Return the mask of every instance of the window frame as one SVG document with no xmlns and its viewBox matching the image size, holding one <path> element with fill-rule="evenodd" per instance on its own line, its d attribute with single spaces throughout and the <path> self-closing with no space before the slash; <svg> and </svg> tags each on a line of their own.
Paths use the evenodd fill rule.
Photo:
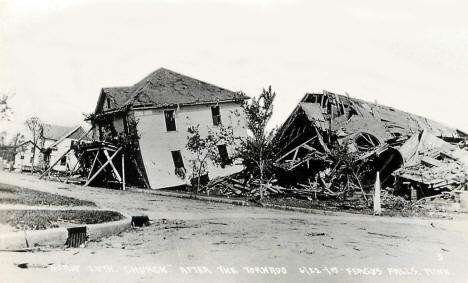
<svg viewBox="0 0 468 283">
<path fill-rule="evenodd" d="M 221 161 L 221 167 L 224 168 L 224 167 L 232 165 L 232 160 L 230 156 L 229 157 L 229 152 L 226 144 L 219 144 L 218 146 L 217 144 L 218 153 L 220 157 Z M 224 153 L 226 155 L 223 157 Z"/>
<path fill-rule="evenodd" d="M 166 132 L 176 132 L 177 130 L 176 112 L 176 110 L 174 109 L 168 109 L 163 111 L 164 119 L 165 120 Z M 166 114 L 167 112 L 171 112 L 172 111 L 173 113 L 173 117 L 174 123 L 173 121 L 174 126 L 174 130 L 168 128 L 170 128 L 168 122 L 168 116 Z"/>
<path fill-rule="evenodd" d="M 186 169 L 185 168 L 185 163 L 182 155 L 181 150 L 171 150 L 171 155 L 174 166 L 175 169 L 182 168 Z M 180 162 L 182 166 L 177 166 L 176 161 L 175 155 L 178 154 L 178 157 L 180 157 Z"/>
<path fill-rule="evenodd" d="M 213 126 L 218 126 L 222 124 L 221 114 L 220 107 L 219 105 L 213 105 L 209 108 L 211 109 L 211 114 L 212 118 Z M 217 114 L 214 113 L 217 112 Z"/>
</svg>

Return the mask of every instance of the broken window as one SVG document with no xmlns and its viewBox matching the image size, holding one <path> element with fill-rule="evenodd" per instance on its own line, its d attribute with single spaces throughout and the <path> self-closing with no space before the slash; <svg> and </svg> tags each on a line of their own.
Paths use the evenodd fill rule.
<svg viewBox="0 0 468 283">
<path fill-rule="evenodd" d="M 165 110 L 164 112 L 166 127 L 167 131 L 176 131 L 175 113 L 175 110 Z"/>
<path fill-rule="evenodd" d="M 107 109 L 110 109 L 111 107 L 111 103 L 110 98 L 107 97 L 106 102 L 107 100 Z"/>
<path fill-rule="evenodd" d="M 184 165 L 182 156 L 180 150 L 175 150 L 177 151 L 171 151 L 172 156 L 175 168 L 184 168 Z"/>
<path fill-rule="evenodd" d="M 175 150 L 177 151 L 171 151 L 171 153 L 175 168 L 175 174 L 181 178 L 185 178 L 185 168 L 182 156 L 180 150 Z"/>
<path fill-rule="evenodd" d="M 217 106 L 212 106 L 211 109 L 213 124 L 215 126 L 217 126 L 221 124 L 221 118 L 219 105 L 215 105 Z"/>
<path fill-rule="evenodd" d="M 66 156 L 63 156 L 60 161 L 60 165 L 63 166 L 67 165 L 66 164 Z"/>
<path fill-rule="evenodd" d="M 217 145 L 219 153 L 221 160 L 221 166 L 223 167 L 231 164 L 231 160 L 229 157 L 228 150 L 227 152 L 227 147 L 225 144 Z"/>
<path fill-rule="evenodd" d="M 380 145 L 380 140 L 379 142 L 378 138 L 371 134 L 363 132 L 364 133 L 359 133 L 355 138 L 355 143 L 358 149 L 362 151 L 367 151 L 372 149 L 379 145 Z"/>
</svg>

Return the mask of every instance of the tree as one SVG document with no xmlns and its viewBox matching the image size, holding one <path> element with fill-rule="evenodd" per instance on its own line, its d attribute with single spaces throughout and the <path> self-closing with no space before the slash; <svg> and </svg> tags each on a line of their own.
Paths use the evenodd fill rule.
<svg viewBox="0 0 468 283">
<path fill-rule="evenodd" d="M 7 131 L 1 131 L 0 134 L 0 146 L 2 146 L 6 145 Z"/>
<path fill-rule="evenodd" d="M 208 134 L 202 137 L 199 129 L 199 125 L 188 128 L 188 134 L 186 148 L 193 154 L 193 158 L 189 160 L 192 171 L 192 182 L 194 179 L 197 183 L 197 192 L 199 191 L 201 178 L 209 172 L 207 170 L 208 162 L 216 166 L 224 166 L 227 160 L 225 160 L 223 156 L 221 156 L 218 149 L 218 145 L 222 144 L 228 146 L 235 144 L 235 138 L 233 134 L 233 130 L 231 126 L 225 127 L 220 125 L 214 130 L 208 130 Z"/>
<path fill-rule="evenodd" d="M 246 179 L 252 176 L 258 176 L 260 180 L 260 198 L 263 198 L 263 186 L 265 180 L 272 179 L 274 170 L 274 164 L 276 157 L 274 153 L 275 143 L 273 138 L 276 131 L 275 129 L 269 130 L 266 127 L 273 113 L 273 104 L 276 94 L 270 86 L 265 90 L 264 88 L 258 99 L 253 98 L 248 102 L 242 103 L 242 112 L 234 112 L 235 115 L 241 116 L 245 119 L 247 128 L 249 132 L 249 137 L 235 137 L 231 126 L 227 127 L 219 125 L 217 131 L 210 131 L 206 137 L 201 137 L 198 126 L 189 128 L 189 134 L 187 148 L 195 155 L 191 161 L 194 177 L 198 179 L 197 190 L 199 189 L 201 176 L 207 173 L 207 165 L 209 161 L 218 166 L 223 162 L 219 154 L 217 146 L 222 143 L 235 146 L 234 156 L 232 156 L 232 160 L 240 159 L 244 168 L 244 174 L 247 174 Z"/>
<path fill-rule="evenodd" d="M 30 118 L 29 118 L 25 121 L 25 125 L 26 127 L 29 131 L 32 137 L 32 142 L 33 140 L 34 145 L 38 145 L 38 141 L 42 138 L 43 132 L 43 124 L 41 120 L 37 117 L 35 116 Z M 33 151 L 32 162 L 32 172 L 34 172 L 34 165 L 36 150 Z"/>
<path fill-rule="evenodd" d="M 341 199 L 345 199 L 352 194 L 358 189 L 360 190 L 365 201 L 368 202 L 365 188 L 372 186 L 373 182 L 368 182 L 374 178 L 376 169 L 372 161 L 374 156 L 363 158 L 363 152 L 354 150 L 352 149 L 351 140 L 347 139 L 340 142 L 336 141 L 332 144 L 329 156 L 334 166 L 328 170 L 323 171 L 319 173 L 320 179 L 325 190 Z"/>
<path fill-rule="evenodd" d="M 11 108 L 8 105 L 8 96 L 6 95 L 2 95 L 2 97 L 0 97 L 0 120 L 8 120 L 10 116 L 11 112 Z"/>
<path fill-rule="evenodd" d="M 25 138 L 23 134 L 19 132 L 17 132 L 14 136 L 10 143 L 10 145 L 14 146 L 15 147 L 19 145 L 25 141 Z"/>
<path fill-rule="evenodd" d="M 276 158 L 274 154 L 274 150 L 275 144 L 273 140 L 275 129 L 268 131 L 266 127 L 273 113 L 273 103 L 277 93 L 272 91 L 271 85 L 265 90 L 264 88 L 258 99 L 252 98 L 249 102 L 245 102 L 242 106 L 243 114 L 246 121 L 246 126 L 251 134 L 246 138 L 242 138 L 236 151 L 237 157 L 241 159 L 244 167 L 244 171 L 252 176 L 259 176 L 260 180 L 260 198 L 263 198 L 263 188 L 265 177 L 271 177 L 273 174 L 274 162 Z"/>
</svg>

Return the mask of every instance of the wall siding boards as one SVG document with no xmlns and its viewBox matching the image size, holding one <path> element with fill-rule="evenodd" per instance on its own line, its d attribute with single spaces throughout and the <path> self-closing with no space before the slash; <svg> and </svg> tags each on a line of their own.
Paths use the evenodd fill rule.
<svg viewBox="0 0 468 283">
<path fill-rule="evenodd" d="M 188 134 L 187 129 L 191 126 L 201 125 L 199 126 L 201 136 L 206 136 L 210 129 L 214 129 L 211 108 L 212 104 L 188 106 L 181 107 L 175 111 L 176 131 L 167 131 L 166 126 L 164 111 L 169 109 L 160 109 L 132 110 L 138 122 L 137 129 L 140 136 L 140 147 L 145 169 L 152 189 L 157 189 L 188 184 L 191 175 L 190 160 L 193 154 L 186 149 L 187 138 Z M 235 136 L 247 136 L 247 132 L 245 128 L 245 121 L 241 118 L 233 114 L 232 111 L 241 110 L 239 105 L 234 103 L 222 103 L 220 107 L 221 118 L 224 126 L 233 125 Z M 243 168 L 239 165 L 227 166 L 224 168 L 214 166 L 209 163 L 208 168 L 210 178 L 234 173 L 239 171 Z M 174 164 L 171 151 L 180 150 L 186 170 L 186 176 L 183 180 L 175 174 Z"/>
</svg>

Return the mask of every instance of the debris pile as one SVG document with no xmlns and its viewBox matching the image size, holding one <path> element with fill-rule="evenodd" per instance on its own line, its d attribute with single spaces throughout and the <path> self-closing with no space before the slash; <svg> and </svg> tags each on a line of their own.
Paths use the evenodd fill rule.
<svg viewBox="0 0 468 283">
<path fill-rule="evenodd" d="M 277 168 L 274 181 L 265 182 L 261 195 L 274 197 L 278 196 L 309 200 L 320 199 L 330 199 L 345 200 L 357 199 L 371 203 L 376 175 L 379 173 L 383 190 L 382 197 L 382 204 L 384 208 L 404 210 L 409 208 L 411 201 L 463 186 L 467 183 L 468 152 L 460 146 L 466 143 L 467 135 L 461 131 L 447 127 L 437 122 L 388 107 L 324 91 L 323 93 L 307 93 L 290 116 L 277 132 L 275 139 L 277 159 L 275 163 Z M 259 196 L 260 181 L 255 179 L 245 180 L 239 175 L 232 175 L 213 179 L 202 189 L 203 193 L 228 196 Z"/>
<path fill-rule="evenodd" d="M 234 174 L 228 176 L 218 177 L 209 181 L 207 185 L 201 188 L 200 193 L 211 195 L 217 195 L 237 197 L 259 197 L 260 193 L 260 181 L 257 179 L 251 179 L 246 181 L 238 174 Z M 294 187 L 286 188 L 276 185 L 276 179 L 263 185 L 262 192 L 263 196 L 284 196 L 293 197 L 301 199 L 308 199 L 317 198 L 317 194 L 321 194 L 318 190 L 303 184 L 298 184 L 298 188 Z"/>
<path fill-rule="evenodd" d="M 404 162 L 404 166 L 393 173 L 397 178 L 396 186 L 397 192 L 401 191 L 416 190 L 416 197 L 419 198 L 437 194 L 444 191 L 450 191 L 466 184 L 468 177 L 467 171 L 468 153 L 467 151 L 444 141 L 438 138 L 426 131 L 413 135 L 399 150 L 403 156 Z"/>
<path fill-rule="evenodd" d="M 459 130 L 452 129 L 432 120 L 384 106 L 325 91 L 321 93 L 307 93 L 290 116 L 278 131 L 276 138 L 278 147 L 276 164 L 284 171 L 278 177 L 280 184 L 284 186 L 295 185 L 299 183 L 312 183 L 312 187 L 331 196 L 341 198 L 350 198 L 357 194 L 367 200 L 367 196 L 372 194 L 376 173 L 380 173 L 382 186 L 394 188 L 395 192 L 410 199 L 412 188 L 418 188 L 419 193 L 416 198 L 438 193 L 439 190 L 450 190 L 466 183 L 468 179 L 466 173 L 468 162 L 467 152 L 452 144 L 465 144 L 467 135 Z"/>
</svg>

